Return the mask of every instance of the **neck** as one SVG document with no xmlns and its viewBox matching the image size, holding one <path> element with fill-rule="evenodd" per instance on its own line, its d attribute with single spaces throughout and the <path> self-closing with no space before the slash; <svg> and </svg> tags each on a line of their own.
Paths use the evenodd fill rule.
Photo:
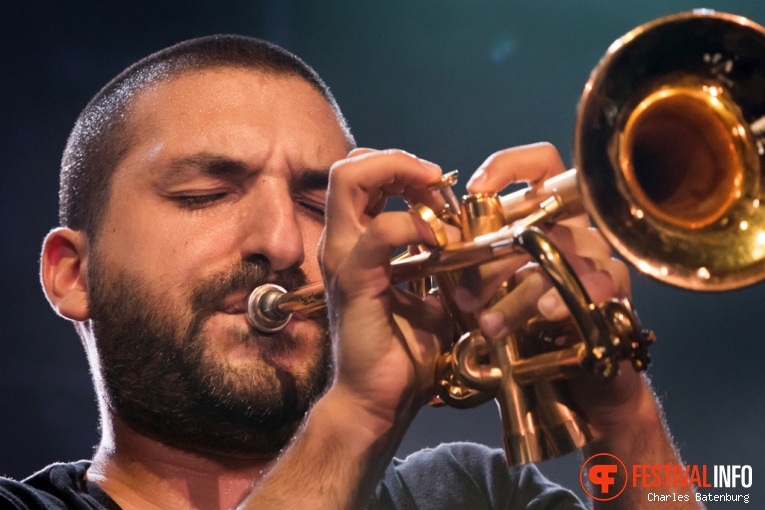
<svg viewBox="0 0 765 510">
<path fill-rule="evenodd" d="M 123 510 L 140 509 L 226 509 L 234 507 L 244 498 L 251 488 L 266 472 L 273 458 L 239 458 L 193 453 L 172 447 L 138 433 L 114 416 L 105 416 L 102 421 L 102 438 L 88 473 L 88 479 L 101 487 Z"/>
</svg>

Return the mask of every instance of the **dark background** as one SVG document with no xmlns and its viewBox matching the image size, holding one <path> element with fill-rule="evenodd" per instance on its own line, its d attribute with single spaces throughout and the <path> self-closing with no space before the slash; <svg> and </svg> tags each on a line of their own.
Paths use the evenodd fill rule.
<svg viewBox="0 0 765 510">
<path fill-rule="evenodd" d="M 404 148 L 467 176 L 492 152 L 508 146 L 546 140 L 556 144 L 569 162 L 577 100 L 590 71 L 612 41 L 632 28 L 659 16 L 702 6 L 738 13 L 765 24 L 765 2 L 708 0 L 703 6 L 689 1 L 556 1 L 424 0 L 404 2 L 273 2 L 239 1 L 214 4 L 197 1 L 48 2 L 31 0 L 0 5 L 0 53 L 3 71 L 0 100 L 0 361 L 0 474 L 21 478 L 51 462 L 88 458 L 98 439 L 96 408 L 85 358 L 73 328 L 50 310 L 39 287 L 37 264 L 42 238 L 57 221 L 57 174 L 60 155 L 77 113 L 105 82 L 135 60 L 180 40 L 213 33 L 232 32 L 267 38 L 295 52 L 316 68 L 333 90 L 361 146 Z M 650 372 L 685 461 L 696 464 L 747 464 L 753 467 L 754 485 L 734 492 L 751 494 L 753 508 L 765 507 L 765 445 L 763 440 L 765 375 L 763 284 L 722 294 L 701 294 L 675 289 L 634 273 L 634 300 L 642 320 L 658 333 Z M 493 404 L 471 410 L 425 409 L 402 444 L 401 454 L 444 441 L 471 440 L 500 445 L 500 424 Z M 569 486 L 576 486 L 581 459 L 572 455 L 539 466 Z M 737 504 L 712 503 L 709 508 L 736 508 Z"/>
</svg>

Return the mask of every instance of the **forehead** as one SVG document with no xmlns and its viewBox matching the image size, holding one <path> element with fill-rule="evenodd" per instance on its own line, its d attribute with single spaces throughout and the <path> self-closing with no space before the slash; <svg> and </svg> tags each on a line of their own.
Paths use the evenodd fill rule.
<svg viewBox="0 0 765 510">
<path fill-rule="evenodd" d="M 129 127 L 135 145 L 156 145 L 156 150 L 172 148 L 177 151 L 227 150 L 246 153 L 229 155 L 247 159 L 246 149 L 295 149 L 307 158 L 331 163 L 345 154 L 349 148 L 348 140 L 335 111 L 322 94 L 302 78 L 283 74 L 272 74 L 250 69 L 228 68 L 214 68 L 200 71 L 190 71 L 166 80 L 143 91 L 135 99 L 131 109 Z"/>
</svg>

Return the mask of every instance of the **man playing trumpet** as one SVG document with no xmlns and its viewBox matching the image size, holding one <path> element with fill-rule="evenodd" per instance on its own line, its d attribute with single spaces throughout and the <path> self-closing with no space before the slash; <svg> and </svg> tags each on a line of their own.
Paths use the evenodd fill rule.
<svg viewBox="0 0 765 510">
<path fill-rule="evenodd" d="M 501 453 L 476 445 L 446 445 L 391 464 L 392 456 L 418 409 L 432 397 L 435 361 L 451 338 L 451 328 L 440 305 L 431 298 L 419 299 L 390 285 L 390 257 L 397 246 L 434 244 L 433 232 L 410 212 L 382 212 L 385 196 L 399 195 L 437 207 L 439 198 L 426 188 L 441 177 L 441 168 L 404 152 L 358 149 L 329 90 L 312 69 L 286 51 L 260 41 L 237 37 L 212 37 L 179 44 L 136 63 L 108 84 L 83 111 L 69 139 L 61 168 L 60 225 L 44 240 L 40 279 L 55 311 L 75 324 L 89 358 L 100 409 L 102 437 L 92 460 L 51 466 L 25 482 L 0 482 L 0 502 L 12 508 L 224 509 L 236 508 L 582 508 L 570 493 L 548 482 L 532 467 L 507 469 Z M 629 369 L 606 383 L 583 377 L 571 382 L 571 392 L 595 434 L 587 453 L 610 452 L 630 464 L 679 464 L 657 404 L 645 379 Z M 538 312 L 550 320 L 566 317 L 566 309 L 548 283 L 519 255 L 488 266 L 457 290 L 457 304 L 465 310 L 480 310 L 500 282 L 517 273 L 517 285 L 505 298 L 480 313 L 481 331 L 489 338 L 499 337 Z M 553 226 L 550 234 L 566 254 L 595 302 L 629 294 L 628 272 L 583 217 Z M 329 320 L 320 314 L 299 315 L 279 334 L 259 335 L 245 320 L 247 294 L 266 281 L 291 289 L 324 278 Z M 467 183 L 470 192 L 497 192 L 514 181 L 538 182 L 565 169 L 555 149 L 543 144 L 499 152 L 488 159 Z M 642 508 L 646 499 L 641 488 L 628 487 L 626 493 L 602 508 Z M 671 508 L 696 508 L 689 488 L 690 501 Z"/>
</svg>

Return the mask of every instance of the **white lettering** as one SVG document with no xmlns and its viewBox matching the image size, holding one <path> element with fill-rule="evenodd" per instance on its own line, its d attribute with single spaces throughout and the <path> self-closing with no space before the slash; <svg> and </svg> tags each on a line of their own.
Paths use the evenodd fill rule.
<svg viewBox="0 0 765 510">
<path fill-rule="evenodd" d="M 668 494 L 662 494 L 651 492 L 649 492 L 647 496 L 648 501 L 656 501 L 663 502 L 674 501 L 678 501 L 674 493 L 672 495 Z"/>
<path fill-rule="evenodd" d="M 748 488 L 752 486 L 752 467 L 749 465 L 744 465 L 742 468 L 742 487 Z"/>
<path fill-rule="evenodd" d="M 694 499 L 698 502 L 742 502 L 748 505 L 749 501 L 749 494 L 732 494 L 728 493 L 718 494 L 708 494 L 697 492 Z"/>
<path fill-rule="evenodd" d="M 733 465 L 732 468 L 732 475 L 733 487 L 736 487 L 736 479 L 740 480 L 741 479 L 741 475 L 740 470 L 741 466 L 739 465 Z"/>
<path fill-rule="evenodd" d="M 719 472 L 720 476 L 719 484 L 716 483 L 716 487 L 731 487 L 731 480 L 730 465 L 726 466 L 715 466 L 716 468 L 720 468 Z"/>
</svg>

